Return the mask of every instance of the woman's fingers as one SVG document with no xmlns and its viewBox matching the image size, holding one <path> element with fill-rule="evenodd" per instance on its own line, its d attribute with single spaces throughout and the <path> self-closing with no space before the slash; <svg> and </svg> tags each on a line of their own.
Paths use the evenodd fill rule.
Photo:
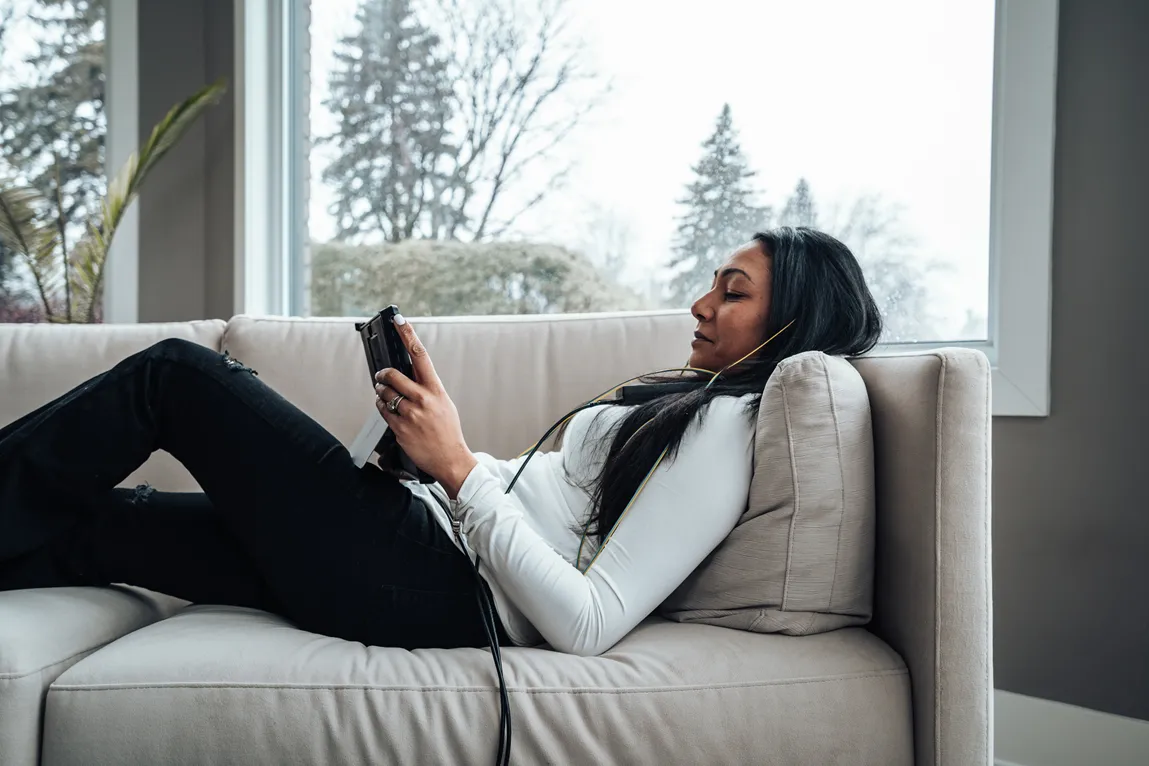
<svg viewBox="0 0 1149 766">
<path fill-rule="evenodd" d="M 425 347 L 418 338 L 411 324 L 400 314 L 396 314 L 393 322 L 412 360 L 413 370 L 416 379 L 419 383 L 432 388 L 443 388 Z"/>
<path fill-rule="evenodd" d="M 379 383 L 378 382 L 375 386 L 377 397 L 379 401 L 385 404 L 393 400 L 397 396 L 397 392 L 389 387 Z"/>
<path fill-rule="evenodd" d="M 388 402 L 398 394 L 403 394 L 406 398 L 420 403 L 423 398 L 423 392 L 420 385 L 406 376 L 398 370 L 391 368 L 386 368 L 376 373 L 376 393 Z"/>
</svg>

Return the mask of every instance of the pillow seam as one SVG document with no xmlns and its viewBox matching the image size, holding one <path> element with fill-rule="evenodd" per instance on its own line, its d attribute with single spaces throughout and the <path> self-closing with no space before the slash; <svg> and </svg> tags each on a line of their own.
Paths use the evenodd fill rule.
<svg viewBox="0 0 1149 766">
<path fill-rule="evenodd" d="M 827 386 L 831 417 L 833 421 L 839 470 L 840 494 L 841 500 L 838 511 L 839 520 L 837 526 L 835 555 L 828 602 L 827 611 L 834 612 L 834 595 L 836 587 L 841 554 L 842 530 L 846 509 L 845 473 L 843 462 L 843 452 L 839 414 L 836 406 L 833 385 L 830 379 L 828 360 L 823 359 L 823 371 Z"/>
<path fill-rule="evenodd" d="M 781 390 L 786 427 L 787 444 L 790 461 L 794 500 L 794 509 L 789 522 L 786 563 L 783 578 L 783 590 L 781 602 L 779 608 L 784 611 L 789 611 L 788 604 L 788 592 L 792 577 L 791 572 L 791 567 L 793 555 L 794 535 L 800 508 L 800 488 L 798 479 L 791 413 L 783 370 L 779 385 Z"/>
</svg>

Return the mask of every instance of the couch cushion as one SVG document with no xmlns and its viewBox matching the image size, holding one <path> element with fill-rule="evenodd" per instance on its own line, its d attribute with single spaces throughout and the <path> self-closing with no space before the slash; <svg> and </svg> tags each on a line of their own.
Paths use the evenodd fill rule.
<svg viewBox="0 0 1149 766">
<path fill-rule="evenodd" d="M 664 603 L 660 613 L 677 621 L 708 623 L 745 630 L 803 635 L 866 623 L 872 614 L 874 543 L 874 484 L 873 445 L 868 395 L 861 376 L 847 360 L 809 351 L 784 360 L 767 383 L 759 410 L 755 442 L 754 470 L 746 512 L 730 535 Z"/>
<path fill-rule="evenodd" d="M 112 588 L 56 588 L 0 592 L 0 762 L 7 766 L 36 766 L 39 762 L 42 715 L 44 700 L 49 684 L 70 667 L 101 647 L 127 633 L 164 617 L 183 606 L 183 602 L 136 588 L 116 587 Z"/>
<path fill-rule="evenodd" d="M 494 756 L 499 706 L 490 654 L 483 649 L 407 650 L 370 647 L 297 630 L 278 617 L 253 609 L 197 605 L 123 638 L 71 668 L 49 691 L 43 761 L 50 766 L 239 763 L 249 764 L 486 763 Z M 679 625 L 651 618 L 603 656 L 586 658 L 532 648 L 508 648 L 503 655 L 514 713 L 513 763 L 803 763 L 895 766 L 912 763 L 909 681 L 902 660 L 875 636 L 860 628 L 801 638 L 755 634 L 702 625 Z"/>
<path fill-rule="evenodd" d="M 217 350 L 225 324 L 221 319 L 200 321 L 123 325 L 80 325 L 0 324 L 0 426 L 5 425 L 59 396 L 88 379 L 110 368 L 126 357 L 166 338 L 184 338 Z M 166 452 L 159 451 L 122 483 L 126 487 L 148 482 L 160 489 L 172 491 L 193 491 L 199 487 L 183 466 Z"/>
</svg>

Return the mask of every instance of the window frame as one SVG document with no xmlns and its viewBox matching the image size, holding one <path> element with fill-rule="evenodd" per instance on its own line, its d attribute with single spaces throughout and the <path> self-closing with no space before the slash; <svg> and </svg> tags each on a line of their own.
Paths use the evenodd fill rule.
<svg viewBox="0 0 1149 766">
<path fill-rule="evenodd" d="M 109 183 L 112 175 L 139 149 L 139 62 L 138 7 L 137 0 L 106 0 L 105 33 L 105 174 Z M 105 267 L 103 300 L 104 321 L 110 323 L 137 323 L 139 311 L 139 253 L 140 231 L 139 204 L 132 204 L 125 212 L 109 250 Z"/>
<path fill-rule="evenodd" d="M 994 416 L 1048 416 L 1050 409 L 1051 264 L 1058 1 L 996 0 L 993 85 L 989 255 L 988 341 L 881 344 L 881 353 L 908 353 L 933 348 L 958 346 L 982 350 L 991 361 Z M 237 314 L 306 314 L 307 148 L 308 71 L 307 60 L 309 0 L 240 0 L 236 3 L 237 23 L 237 158 Z"/>
</svg>

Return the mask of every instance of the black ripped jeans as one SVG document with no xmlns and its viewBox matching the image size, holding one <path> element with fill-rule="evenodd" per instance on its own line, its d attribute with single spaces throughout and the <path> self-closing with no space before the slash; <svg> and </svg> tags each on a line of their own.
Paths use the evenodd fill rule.
<svg viewBox="0 0 1149 766">
<path fill-rule="evenodd" d="M 0 589 L 129 583 L 195 602 L 253 607 L 279 613 L 303 629 L 379 646 L 420 647 L 485 646 L 473 570 L 447 534 L 399 481 L 370 464 L 358 470 L 340 441 L 274 391 L 240 362 L 189 341 L 168 339 L 130 357 L 0 431 Z M 173 454 L 198 481 L 203 493 L 175 493 L 115 488 L 157 448 Z"/>
</svg>

